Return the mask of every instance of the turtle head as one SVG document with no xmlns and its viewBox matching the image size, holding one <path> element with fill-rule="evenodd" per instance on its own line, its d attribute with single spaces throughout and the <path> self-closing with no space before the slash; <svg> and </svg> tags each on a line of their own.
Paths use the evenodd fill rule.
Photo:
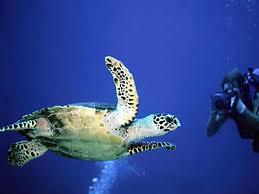
<svg viewBox="0 0 259 194">
<path fill-rule="evenodd" d="M 162 113 L 164 114 L 154 114 L 153 117 L 153 122 L 157 131 L 160 135 L 163 135 L 169 132 L 176 130 L 176 128 L 180 127 L 181 125 L 179 121 L 176 117 L 176 116 L 168 114 Z"/>
<path fill-rule="evenodd" d="M 161 114 L 153 114 L 149 115 L 146 117 L 141 119 L 137 119 L 133 124 L 131 130 L 128 130 L 128 133 L 129 141 L 137 141 L 150 137 L 161 136 L 166 134 L 172 131 L 177 130 L 175 129 L 181 126 L 181 125 L 178 119 L 173 115 L 162 113 L 164 114 L 159 113 Z"/>
</svg>

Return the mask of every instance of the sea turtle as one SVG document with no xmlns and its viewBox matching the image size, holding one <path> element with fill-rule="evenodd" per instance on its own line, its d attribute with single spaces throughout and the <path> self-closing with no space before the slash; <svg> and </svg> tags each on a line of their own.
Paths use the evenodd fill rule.
<svg viewBox="0 0 259 194">
<path fill-rule="evenodd" d="M 118 102 L 116 107 L 110 104 L 98 103 L 85 103 L 62 106 L 57 106 L 46 108 L 36 111 L 31 114 L 23 116 L 22 119 L 11 125 L 1 128 L 0 131 L 17 131 L 26 137 L 27 141 L 21 141 L 11 145 L 8 151 L 8 160 L 11 165 L 18 166 L 22 166 L 29 161 L 42 155 L 49 150 L 66 157 L 77 159 L 98 161 L 113 160 L 119 159 L 134 154 L 148 150 L 158 149 L 163 147 L 169 150 L 175 150 L 175 145 L 168 142 L 142 142 L 141 140 L 145 138 L 164 135 L 180 126 L 180 122 L 175 116 L 168 114 L 152 114 L 144 118 L 139 119 L 135 119 L 138 109 L 138 96 L 134 80 L 132 75 L 123 63 L 112 57 L 108 56 L 105 59 L 106 65 L 113 77 L 116 89 Z"/>
</svg>

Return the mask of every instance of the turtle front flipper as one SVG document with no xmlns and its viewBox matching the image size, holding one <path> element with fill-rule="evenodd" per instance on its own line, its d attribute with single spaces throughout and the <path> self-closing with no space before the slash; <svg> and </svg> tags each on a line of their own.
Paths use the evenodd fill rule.
<svg viewBox="0 0 259 194">
<path fill-rule="evenodd" d="M 37 158 L 42 155 L 47 151 L 47 148 L 41 144 L 33 140 L 31 141 L 21 141 L 11 145 L 8 151 L 8 160 L 11 165 L 21 167 L 31 160 Z"/>
<path fill-rule="evenodd" d="M 115 83 L 118 101 L 116 111 L 111 112 L 106 116 L 105 120 L 109 127 L 109 128 L 114 129 L 130 124 L 135 118 L 138 111 L 138 96 L 133 76 L 129 71 L 124 65 L 123 63 L 110 56 L 106 56 L 105 59 L 106 64 L 113 77 L 114 83 Z"/>
<path fill-rule="evenodd" d="M 168 142 L 139 142 L 141 143 L 132 144 L 128 149 L 126 156 L 135 154 L 145 151 L 157 149 L 161 148 L 165 148 L 169 150 L 176 150 L 176 146 L 175 145 Z"/>
</svg>

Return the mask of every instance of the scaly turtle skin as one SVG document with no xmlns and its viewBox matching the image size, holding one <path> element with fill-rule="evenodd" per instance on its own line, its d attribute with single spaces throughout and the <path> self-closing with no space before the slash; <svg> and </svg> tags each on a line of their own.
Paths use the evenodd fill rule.
<svg viewBox="0 0 259 194">
<path fill-rule="evenodd" d="M 101 160 L 115 160 L 120 158 L 147 150 L 150 150 L 164 147 L 170 150 L 175 150 L 175 145 L 167 142 L 140 142 L 144 138 L 163 135 L 174 130 L 181 125 L 179 121 L 175 116 L 167 114 L 153 114 L 141 119 L 135 119 L 138 109 L 138 96 L 133 76 L 123 64 L 123 63 L 111 57 L 105 57 L 106 64 L 112 75 L 116 88 L 118 102 L 116 107 L 110 104 L 98 103 L 86 103 L 63 106 L 56 106 L 42 109 L 25 116 L 20 120 L 13 124 L 2 128 L 0 131 L 17 131 L 26 137 L 27 141 L 18 142 L 12 145 L 9 150 L 8 159 L 10 163 L 15 166 L 22 166 L 29 161 L 42 155 L 48 150 L 52 151 L 60 155 L 76 159 L 100 161 Z"/>
</svg>

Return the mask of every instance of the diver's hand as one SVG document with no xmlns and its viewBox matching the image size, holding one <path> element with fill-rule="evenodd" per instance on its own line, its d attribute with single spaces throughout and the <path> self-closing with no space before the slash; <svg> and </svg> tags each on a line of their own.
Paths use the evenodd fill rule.
<svg viewBox="0 0 259 194">
<path fill-rule="evenodd" d="M 209 120 L 207 124 L 207 136 L 210 137 L 214 136 L 219 130 L 221 127 L 225 122 L 228 118 L 228 115 L 226 114 L 219 113 L 216 111 L 212 111 Z"/>
<path fill-rule="evenodd" d="M 237 110 L 239 114 L 243 114 L 246 109 L 246 106 L 240 98 L 239 97 L 238 103 L 236 107 Z"/>
<path fill-rule="evenodd" d="M 242 113 L 246 110 L 246 106 L 243 102 L 241 98 L 237 96 L 233 96 L 231 99 L 230 106 L 230 113 L 233 113 L 235 111 L 240 114 L 244 114 Z"/>
</svg>

